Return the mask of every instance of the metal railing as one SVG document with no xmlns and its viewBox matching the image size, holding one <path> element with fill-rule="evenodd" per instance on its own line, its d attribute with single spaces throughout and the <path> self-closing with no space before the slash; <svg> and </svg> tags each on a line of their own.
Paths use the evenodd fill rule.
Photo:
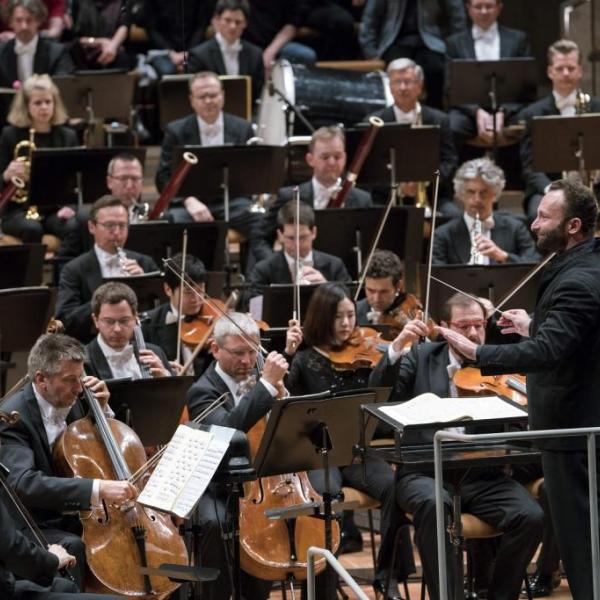
<svg viewBox="0 0 600 600">
<path fill-rule="evenodd" d="M 307 600 L 315 600 L 315 556 L 319 555 L 324 557 L 329 565 L 333 568 L 351 589 L 359 600 L 369 600 L 368 597 L 348 572 L 335 557 L 330 551 L 322 548 L 312 546 L 308 548 L 307 555 L 308 566 L 307 575 Z"/>
<path fill-rule="evenodd" d="M 587 437 L 589 496 L 591 500 L 597 498 L 596 455 L 596 435 L 600 434 L 600 427 L 589 428 L 559 429 L 478 434 L 471 435 L 442 430 L 436 432 L 434 438 L 434 461 L 437 539 L 438 555 L 438 568 L 440 600 L 448 600 L 448 593 L 446 571 L 446 553 L 444 520 L 442 442 L 448 440 L 467 442 L 492 442 L 567 437 Z M 598 505 L 596 501 L 590 501 L 590 518 L 593 586 L 593 600 L 600 600 L 600 567 L 597 560 L 600 555 L 598 523 Z"/>
</svg>

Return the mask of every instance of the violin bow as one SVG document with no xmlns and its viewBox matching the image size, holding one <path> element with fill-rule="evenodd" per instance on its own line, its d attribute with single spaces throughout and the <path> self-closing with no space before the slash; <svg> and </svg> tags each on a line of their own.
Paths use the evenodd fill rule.
<svg viewBox="0 0 600 600">
<path fill-rule="evenodd" d="M 179 291 L 178 312 L 177 343 L 176 362 L 180 363 L 182 348 L 182 340 L 181 323 L 182 319 L 183 295 L 185 276 L 187 253 L 188 232 L 186 227 L 182 234 L 182 264 L 181 273 L 179 273 L 180 280 Z"/>
<path fill-rule="evenodd" d="M 429 247 L 427 271 L 426 286 L 424 308 L 424 321 L 427 323 L 429 311 L 430 291 L 431 285 L 431 275 L 433 255 L 433 247 L 434 241 L 437 212 L 440 178 L 440 172 L 439 169 L 435 172 L 435 182 L 432 211 L 432 216 Z"/>
<path fill-rule="evenodd" d="M 300 315 L 301 308 L 300 299 L 300 252 L 299 248 L 300 234 L 299 230 L 300 226 L 300 196 L 299 187 L 295 186 L 293 190 L 293 200 L 295 204 L 295 255 L 294 259 L 295 275 L 293 293 L 293 312 L 292 319 L 300 325 L 301 318 Z"/>
</svg>

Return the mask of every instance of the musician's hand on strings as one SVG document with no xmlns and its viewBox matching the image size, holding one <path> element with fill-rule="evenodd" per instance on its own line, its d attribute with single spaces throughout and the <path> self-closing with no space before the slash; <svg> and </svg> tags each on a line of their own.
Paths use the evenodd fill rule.
<svg viewBox="0 0 600 600">
<path fill-rule="evenodd" d="M 57 212 L 57 217 L 62 220 L 67 220 L 71 218 L 75 217 L 76 214 L 72 207 L 66 206 L 62 206 Z"/>
<path fill-rule="evenodd" d="M 311 284 L 321 283 L 325 283 L 327 281 L 323 274 L 319 271 L 313 267 L 309 266 L 303 266 L 300 271 L 301 279 Z"/>
<path fill-rule="evenodd" d="M 53 554 L 58 558 L 59 562 L 58 569 L 70 568 L 76 566 L 76 557 L 68 553 L 66 549 L 62 546 L 58 544 L 50 544 L 47 548 L 49 552 Z"/>
<path fill-rule="evenodd" d="M 479 253 L 490 258 L 500 263 L 505 263 L 508 259 L 508 253 L 497 246 L 495 242 L 480 235 L 476 235 L 475 240 L 476 246 Z"/>
<path fill-rule="evenodd" d="M 135 259 L 128 258 L 123 261 L 121 266 L 122 270 L 130 276 L 142 275 L 144 272 L 142 268 Z"/>
<path fill-rule="evenodd" d="M 169 361 L 169 364 L 175 376 L 179 376 L 182 375 L 183 371 L 183 365 L 177 361 L 173 360 L 174 361 Z"/>
<path fill-rule="evenodd" d="M 183 203 L 186 209 L 195 222 L 211 222 L 215 220 L 206 204 L 194 197 L 190 196 L 185 198 Z"/>
<path fill-rule="evenodd" d="M 295 354 L 302 342 L 303 338 L 302 330 L 299 325 L 297 320 L 291 318 L 288 323 L 289 328 L 286 333 L 286 339 L 285 352 L 289 357 Z"/>
<path fill-rule="evenodd" d="M 113 504 L 119 506 L 137 497 L 137 488 L 127 481 L 103 480 L 99 480 L 99 495 L 101 500 L 103 500 L 109 504 Z"/>
<path fill-rule="evenodd" d="M 498 319 L 497 324 L 500 328 L 502 334 L 507 334 L 516 333 L 524 337 L 529 337 L 529 330 L 531 319 L 528 313 L 522 309 L 509 309 L 511 310 L 503 311 L 502 316 Z"/>
<path fill-rule="evenodd" d="M 289 366 L 285 358 L 279 353 L 272 351 L 267 355 L 262 373 L 262 377 L 270 384 L 276 387 L 283 379 L 288 370 Z"/>
<path fill-rule="evenodd" d="M 141 349 L 139 352 L 140 358 L 140 362 L 149 368 L 152 377 L 169 377 L 171 374 L 164 366 L 160 359 L 152 350 L 146 349 Z"/>
<path fill-rule="evenodd" d="M 427 337 L 429 333 L 428 325 L 419 319 L 413 319 L 406 324 L 398 336 L 392 341 L 392 347 L 395 352 L 401 352 L 405 347 L 421 337 Z"/>
<path fill-rule="evenodd" d="M 469 339 L 457 332 L 442 326 L 436 326 L 436 331 L 445 338 L 450 346 L 457 352 L 464 357 L 471 360 L 475 360 L 477 344 L 469 340 Z"/>
<path fill-rule="evenodd" d="M 83 383 L 85 387 L 91 390 L 103 409 L 107 405 L 110 397 L 110 393 L 107 386 L 105 382 L 95 377 L 91 376 L 85 376 L 83 379 Z"/>
</svg>

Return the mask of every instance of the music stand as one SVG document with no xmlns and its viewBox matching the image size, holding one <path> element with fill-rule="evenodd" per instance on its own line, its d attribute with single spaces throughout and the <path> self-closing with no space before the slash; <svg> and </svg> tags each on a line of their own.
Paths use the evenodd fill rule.
<svg viewBox="0 0 600 600">
<path fill-rule="evenodd" d="M 537 76 L 535 59 L 523 57 L 502 59 L 495 61 L 480 61 L 472 59 L 458 59 L 450 61 L 448 73 L 449 81 L 449 106 L 456 106 L 470 103 L 491 108 L 493 119 L 493 152 L 495 158 L 497 150 L 496 116 L 501 104 L 510 102 L 515 103 L 527 104 L 535 101 L 537 94 Z"/>
<path fill-rule="evenodd" d="M 138 303 L 138 311 L 141 312 L 152 310 L 167 300 L 164 291 L 164 275 L 161 273 L 149 273 L 133 276 L 103 278 L 103 283 L 112 282 L 122 283 L 130 287 L 136 295 Z"/>
<path fill-rule="evenodd" d="M 371 208 L 346 208 L 315 211 L 315 223 L 318 233 L 314 245 L 315 249 L 337 256 L 342 259 L 353 279 L 359 278 L 381 220 L 384 208 L 379 207 Z M 416 288 L 417 266 L 421 258 L 423 235 L 424 209 L 415 207 L 395 207 L 391 209 L 377 248 L 393 251 L 405 262 L 405 279 L 407 290 L 412 290 Z M 328 235 L 328 232 L 335 232 L 335 235 Z"/>
<path fill-rule="evenodd" d="M 457 288 L 475 296 L 487 298 L 495 305 L 506 296 L 523 277 L 531 271 L 535 264 L 527 263 L 483 265 L 433 265 L 431 273 L 434 277 L 450 284 Z M 541 274 L 540 272 L 529 281 L 502 307 L 503 309 L 522 308 L 530 312 L 535 308 L 538 284 Z M 438 321 L 444 303 L 457 292 L 432 279 L 430 290 L 429 304 L 430 314 Z M 426 287 L 427 270 L 426 265 L 419 268 L 421 291 Z"/>
<path fill-rule="evenodd" d="M 193 382 L 194 378 L 190 376 L 177 377 L 173 376 L 157 378 L 132 380 L 110 380 L 106 381 L 110 394 L 110 405 L 116 417 L 132 428 L 138 435 L 144 446 L 164 445 L 169 443 L 179 424 L 182 411 L 185 405 L 187 391 Z"/>
<path fill-rule="evenodd" d="M 534 117 L 532 121 L 532 138 L 533 170 L 549 173 L 576 170 L 582 174 L 600 168 L 600 114 L 583 114 L 574 116 L 562 116 L 556 115 L 540 117 Z"/>
<path fill-rule="evenodd" d="M 176 75 L 166 75 L 162 77 L 158 85 L 160 121 L 160 126 L 163 131 L 168 123 L 191 114 L 192 110 L 189 101 L 189 80 L 194 76 L 187 74 L 180 74 Z M 247 76 L 238 76 L 220 75 L 219 79 L 223 85 L 225 98 L 223 111 L 246 120 L 250 120 L 252 116 L 251 89 L 251 78 Z"/>
<path fill-rule="evenodd" d="M 0 246 L 0 289 L 6 289 L 36 286 L 40 286 L 42 282 L 44 259 L 46 247 L 42 244 L 21 244 L 23 245 L 4 246 Z"/>
<path fill-rule="evenodd" d="M 227 227 L 225 222 L 217 221 L 206 223 L 168 223 L 152 221 L 132 224 L 129 228 L 127 247 L 131 249 L 150 256 L 155 260 L 156 264 L 162 264 L 163 258 L 169 258 L 182 250 L 183 230 L 188 229 L 188 243 L 187 252 L 202 260 L 208 270 L 215 271 L 222 271 L 224 267 L 224 255 L 226 243 Z"/>
<path fill-rule="evenodd" d="M 292 284 L 273 284 L 262 289 L 262 294 L 263 298 L 262 311 L 262 319 L 269 324 L 270 328 L 277 327 L 283 327 L 287 328 L 290 317 L 293 313 L 293 298 L 295 291 L 295 286 Z M 312 285 L 300 285 L 300 318 L 303 323 L 308 305 L 313 293 L 321 284 L 316 284 Z"/>
<path fill-rule="evenodd" d="M 125 153 L 134 155 L 144 165 L 146 152 L 145 148 L 88 148 L 79 147 L 54 149 L 44 148 L 35 150 L 32 155 L 29 188 L 30 204 L 43 206 L 73 203 L 81 204 L 93 202 L 108 191 L 106 185 L 106 175 L 109 162 L 118 154 Z"/>
</svg>

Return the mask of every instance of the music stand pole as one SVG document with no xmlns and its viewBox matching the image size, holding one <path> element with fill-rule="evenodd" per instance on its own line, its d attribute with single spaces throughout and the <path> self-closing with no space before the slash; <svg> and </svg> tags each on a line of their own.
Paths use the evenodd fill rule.
<svg viewBox="0 0 600 600">
<path fill-rule="evenodd" d="M 228 232 L 230 217 L 230 203 L 229 180 L 229 167 L 225 164 L 223 167 L 223 180 L 222 184 L 224 208 L 224 219 L 227 228 L 226 233 L 226 237 L 224 249 L 224 253 L 225 261 L 224 268 L 226 275 L 225 287 L 226 289 L 226 294 L 229 294 L 231 290 L 231 267 L 228 237 Z"/>
<path fill-rule="evenodd" d="M 392 202 L 389 203 L 393 206 L 399 206 L 398 191 L 398 185 L 396 167 L 396 149 L 393 147 L 389 147 L 389 160 L 390 182 L 390 200 L 394 198 Z M 404 204 L 402 201 L 402 205 Z"/>
<path fill-rule="evenodd" d="M 492 153 L 494 162 L 497 162 L 498 139 L 497 138 L 497 114 L 498 110 L 497 93 L 497 83 L 496 74 L 492 73 L 490 80 L 490 86 L 489 95 L 492 114 L 493 135 L 492 146 Z"/>
</svg>

